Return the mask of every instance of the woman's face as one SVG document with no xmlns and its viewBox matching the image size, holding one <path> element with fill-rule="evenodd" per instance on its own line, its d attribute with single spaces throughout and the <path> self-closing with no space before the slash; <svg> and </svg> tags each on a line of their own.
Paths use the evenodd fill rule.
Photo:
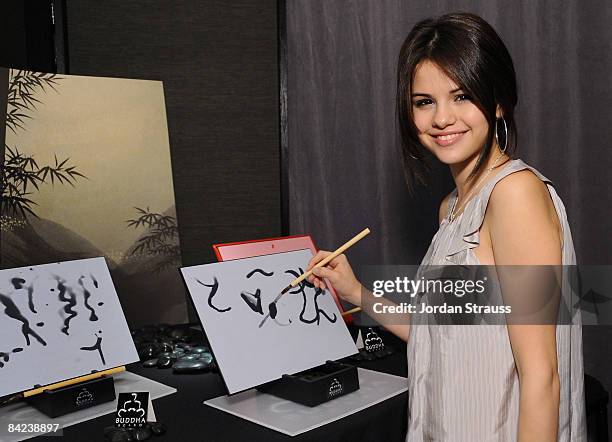
<svg viewBox="0 0 612 442">
<path fill-rule="evenodd" d="M 475 160 L 485 143 L 489 126 L 485 116 L 466 93 L 435 64 L 426 60 L 417 65 L 412 86 L 412 110 L 414 121 L 421 143 L 441 161 L 446 164 L 458 164 Z"/>
</svg>

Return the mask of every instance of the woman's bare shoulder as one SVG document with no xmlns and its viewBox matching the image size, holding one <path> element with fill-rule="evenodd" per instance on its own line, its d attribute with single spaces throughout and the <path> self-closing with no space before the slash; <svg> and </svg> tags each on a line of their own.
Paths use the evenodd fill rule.
<svg viewBox="0 0 612 442">
<path fill-rule="evenodd" d="M 554 205 L 546 184 L 530 170 L 526 169 L 512 173 L 500 180 L 495 186 L 490 197 L 488 210 L 490 224 L 491 239 L 502 263 L 518 264 L 523 263 L 536 263 L 543 264 L 556 263 L 560 258 L 559 225 Z"/>
<path fill-rule="evenodd" d="M 493 208 L 504 211 L 517 206 L 524 207 L 539 208 L 547 208 L 554 207 L 547 186 L 535 173 L 528 169 L 524 169 L 509 174 L 501 179 L 496 184 L 491 194 L 489 202 Z"/>
</svg>

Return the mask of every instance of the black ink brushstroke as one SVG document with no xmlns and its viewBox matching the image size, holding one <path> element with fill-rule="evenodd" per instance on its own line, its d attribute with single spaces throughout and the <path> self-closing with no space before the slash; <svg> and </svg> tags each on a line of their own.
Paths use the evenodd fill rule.
<svg viewBox="0 0 612 442">
<path fill-rule="evenodd" d="M 56 276 L 57 286 L 59 293 L 58 297 L 61 302 L 65 302 L 66 304 L 62 310 L 68 315 L 64 320 L 64 326 L 61 330 L 64 334 L 69 335 L 69 326 L 71 319 L 77 316 L 77 312 L 72 309 L 76 304 L 76 298 L 75 294 L 64 285 L 64 281 L 60 278 Z M 66 293 L 68 293 L 68 297 L 66 297 Z"/>
<path fill-rule="evenodd" d="M 305 323 L 310 324 L 315 323 L 320 326 L 320 318 L 322 314 L 329 322 L 334 323 L 338 320 L 337 315 L 334 313 L 332 318 L 323 310 L 318 306 L 318 297 L 324 294 L 325 291 L 315 287 L 314 303 L 315 313 L 315 317 L 309 320 L 304 318 L 307 300 L 305 291 L 302 293 L 303 297 L 303 307 L 302 311 L 300 315 L 300 320 Z M 308 283 L 304 283 L 305 287 L 314 288 L 314 285 Z"/>
<path fill-rule="evenodd" d="M 90 315 L 89 320 L 92 321 L 96 321 L 100 318 L 96 315 L 95 309 L 90 305 L 88 301 L 91 296 L 91 294 L 85 287 L 83 282 L 84 276 L 81 276 L 78 280 L 79 285 L 81 286 L 84 294 L 84 304 L 86 308 L 90 311 Z"/>
<path fill-rule="evenodd" d="M 273 319 L 275 319 L 278 312 L 277 309 L 276 304 L 275 302 L 271 302 L 268 307 L 270 316 Z"/>
<path fill-rule="evenodd" d="M 245 302 L 253 311 L 263 315 L 263 312 L 261 300 L 261 290 L 257 288 L 255 294 L 245 291 L 241 293 L 241 297 Z"/>
<path fill-rule="evenodd" d="M 3 368 L 5 365 L 5 363 L 8 363 L 10 359 L 10 355 L 9 354 L 4 352 L 0 352 L 0 359 L 4 360 L 2 361 L 0 361 L 0 368 Z M 17 347 L 18 348 L 14 348 L 11 353 L 17 353 L 23 351 L 23 348 Z"/>
<path fill-rule="evenodd" d="M 99 288 L 99 284 L 97 280 L 94 276 L 94 275 L 90 273 L 90 277 L 94 285 L 94 286 L 96 289 Z"/>
<path fill-rule="evenodd" d="M 208 298 L 207 302 L 210 307 L 218 312 L 223 313 L 231 310 L 231 306 L 223 309 L 218 308 L 212 304 L 212 299 L 215 295 L 217 292 L 219 285 L 218 281 L 216 277 L 214 277 L 214 279 L 213 284 L 206 284 L 200 281 L 199 279 L 195 278 L 196 281 L 203 286 L 211 288 L 211 291 L 208 297 Z"/>
<path fill-rule="evenodd" d="M 33 313 L 37 313 L 34 306 L 33 299 L 33 294 L 34 290 L 33 283 L 28 286 L 29 287 L 24 287 L 26 280 L 18 277 L 13 277 L 10 281 L 13 286 L 16 290 L 20 290 L 26 288 L 28 295 L 28 304 L 29 308 Z"/>
<path fill-rule="evenodd" d="M 304 280 L 298 284 L 298 290 L 290 292 L 293 293 L 301 293 L 303 302 L 302 310 L 299 317 L 302 322 L 307 324 L 311 324 L 315 323 L 320 326 L 320 320 L 322 314 L 329 322 L 334 323 L 338 320 L 337 316 L 334 312 L 332 318 L 323 310 L 318 305 L 318 297 L 324 294 L 325 291 L 315 287 L 314 285 L 306 280 Z M 313 289 L 315 290 L 314 300 L 315 316 L 311 319 L 306 319 L 305 315 L 307 304 L 306 288 Z M 299 273 L 293 270 L 289 270 L 285 272 L 298 277 L 304 272 L 299 267 Z"/>
<path fill-rule="evenodd" d="M 33 284 L 31 284 L 27 287 L 28 297 L 28 305 L 31 312 L 37 314 L 37 312 L 35 308 L 33 300 L 34 288 Z"/>
<path fill-rule="evenodd" d="M 97 306 L 98 305 L 99 306 L 103 306 L 104 304 L 104 302 L 98 302 Z"/>
<path fill-rule="evenodd" d="M 97 350 L 99 353 L 103 365 L 106 365 L 104 356 L 102 350 L 101 345 L 102 341 L 102 337 L 100 337 L 96 334 L 94 333 L 97 339 L 96 343 L 92 346 L 88 347 L 80 347 L 80 349 L 86 351 L 90 351 Z"/>
<path fill-rule="evenodd" d="M 6 315 L 21 322 L 22 322 L 22 332 L 25 338 L 27 344 L 29 347 L 30 343 L 29 335 L 31 335 L 38 340 L 41 344 L 45 346 L 47 345 L 45 341 L 29 326 L 29 321 L 22 315 L 20 311 L 14 303 L 9 297 L 4 295 L 0 293 L 0 302 L 5 306 L 4 312 Z"/>
<path fill-rule="evenodd" d="M 26 283 L 26 280 L 16 277 L 10 280 L 11 283 L 16 290 L 22 289 L 24 284 Z"/>
<path fill-rule="evenodd" d="M 246 278 L 251 278 L 254 274 L 259 273 L 267 277 L 273 276 L 274 274 L 274 272 L 273 271 L 268 273 L 261 269 L 258 268 L 253 270 L 247 274 Z"/>
<path fill-rule="evenodd" d="M 304 292 L 303 291 L 303 283 L 301 283 L 297 285 L 295 289 L 289 291 L 290 294 L 295 294 Z M 292 270 L 288 270 L 284 272 L 297 278 L 303 274 Z M 300 272 L 302 272 L 302 268 L 299 268 Z"/>
<path fill-rule="evenodd" d="M 277 314 L 277 308 L 276 304 L 280 298 L 279 296 L 275 300 L 268 305 L 268 314 L 260 323 L 258 327 L 261 328 L 265 323 L 267 318 L 270 317 L 278 324 L 281 325 L 275 318 Z M 294 294 L 299 293 L 303 291 L 302 285 L 300 283 L 297 289 L 291 290 L 290 289 L 289 294 Z M 284 273 L 290 274 L 296 277 L 300 277 L 300 274 L 292 270 L 288 270 Z M 288 326 L 291 322 L 291 319 L 289 319 L 289 324 L 284 324 Z M 298 270 L 302 271 L 301 268 Z"/>
<path fill-rule="evenodd" d="M 40 327 L 44 326 L 44 322 L 38 322 L 36 325 Z"/>
</svg>

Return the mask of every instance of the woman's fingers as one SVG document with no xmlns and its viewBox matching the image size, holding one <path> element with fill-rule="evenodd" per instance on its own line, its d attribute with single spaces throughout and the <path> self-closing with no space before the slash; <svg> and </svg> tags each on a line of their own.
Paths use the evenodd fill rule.
<svg viewBox="0 0 612 442">
<path fill-rule="evenodd" d="M 324 289 L 327 287 L 323 279 L 325 278 L 329 280 L 332 285 L 336 283 L 339 277 L 338 273 L 334 270 L 330 268 L 326 267 L 317 267 L 313 269 L 313 273 L 318 279 L 319 288 Z"/>
<path fill-rule="evenodd" d="M 321 289 L 325 289 L 326 285 L 322 278 L 328 278 L 333 285 L 338 275 L 335 273 L 328 273 L 330 272 L 334 272 L 337 266 L 341 270 L 342 266 L 348 263 L 348 261 L 345 255 L 341 254 L 334 258 L 325 266 L 315 267 L 317 264 L 329 256 L 332 252 L 320 250 L 313 257 L 309 262 L 307 267 L 306 272 L 313 270 L 312 274 L 306 279 L 316 287 Z M 328 276 L 332 274 L 332 277 Z"/>
<path fill-rule="evenodd" d="M 312 257 L 308 264 L 306 271 L 308 271 L 313 267 L 319 262 L 321 261 L 331 254 L 331 252 L 323 250 L 320 250 Z"/>
<path fill-rule="evenodd" d="M 311 276 L 313 279 L 313 285 L 318 288 L 324 290 L 326 289 L 326 285 L 323 279 L 326 276 L 322 276 L 322 274 L 325 270 L 327 270 L 322 267 L 317 267 L 313 269 L 313 273 Z"/>
<path fill-rule="evenodd" d="M 306 272 L 310 271 L 314 266 L 331 254 L 331 252 L 323 250 L 320 250 L 313 256 L 309 262 L 307 267 Z M 318 284 L 322 281 L 312 274 L 306 279 L 311 283 L 315 285 L 316 287 L 320 288 Z"/>
<path fill-rule="evenodd" d="M 326 289 L 326 285 L 324 281 L 322 279 L 318 278 L 316 278 L 314 283 L 312 284 L 317 288 L 324 290 Z"/>
<path fill-rule="evenodd" d="M 318 277 L 321 278 L 328 278 L 331 280 L 331 276 L 335 276 L 335 272 L 332 270 L 328 268 L 324 267 L 315 267 L 313 270 L 313 274 Z"/>
</svg>

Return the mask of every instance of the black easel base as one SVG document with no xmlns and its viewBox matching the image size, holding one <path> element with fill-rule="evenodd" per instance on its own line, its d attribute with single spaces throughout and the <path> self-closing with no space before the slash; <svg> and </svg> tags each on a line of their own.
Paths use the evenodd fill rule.
<svg viewBox="0 0 612 442">
<path fill-rule="evenodd" d="M 258 386 L 256 390 L 304 405 L 312 407 L 355 391 L 359 389 L 358 369 L 354 366 L 327 360 L 326 364 L 292 375 L 284 375 L 281 379 Z"/>
<path fill-rule="evenodd" d="M 104 375 L 102 377 L 53 390 L 46 390 L 39 394 L 25 398 L 26 402 L 49 417 L 53 418 L 106 402 L 114 401 L 116 397 L 113 377 Z"/>
</svg>

